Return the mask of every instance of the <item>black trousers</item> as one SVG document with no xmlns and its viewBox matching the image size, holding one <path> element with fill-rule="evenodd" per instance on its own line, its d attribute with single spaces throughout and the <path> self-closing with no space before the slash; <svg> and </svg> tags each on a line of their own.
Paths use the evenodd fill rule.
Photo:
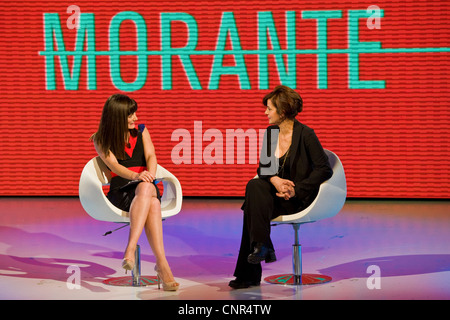
<svg viewBox="0 0 450 320">
<path fill-rule="evenodd" d="M 262 179 L 253 179 L 248 182 L 246 187 L 244 203 L 242 207 L 243 211 L 243 229 L 241 243 L 235 270 L 234 276 L 243 281 L 261 281 L 262 269 L 261 264 L 250 264 L 247 260 L 248 255 L 253 252 L 255 243 L 262 243 L 266 246 L 273 249 L 273 245 L 270 237 L 271 225 L 271 220 L 280 215 L 292 214 L 302 210 L 302 203 L 295 197 L 289 200 L 285 200 L 276 196 L 276 189 L 269 181 Z"/>
</svg>

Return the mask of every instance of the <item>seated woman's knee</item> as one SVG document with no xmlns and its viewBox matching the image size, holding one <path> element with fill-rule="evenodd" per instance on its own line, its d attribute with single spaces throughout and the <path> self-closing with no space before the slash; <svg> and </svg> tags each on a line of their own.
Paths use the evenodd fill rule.
<svg viewBox="0 0 450 320">
<path fill-rule="evenodd" d="M 253 192 L 261 190 L 267 188 L 268 184 L 268 182 L 264 180 L 260 179 L 252 179 L 248 181 L 246 188 L 246 192 Z"/>
<path fill-rule="evenodd" d="M 139 194 L 140 196 L 151 197 L 155 197 L 157 196 L 156 189 L 155 185 L 153 183 L 145 182 L 140 182 L 136 190 L 136 194 Z"/>
</svg>

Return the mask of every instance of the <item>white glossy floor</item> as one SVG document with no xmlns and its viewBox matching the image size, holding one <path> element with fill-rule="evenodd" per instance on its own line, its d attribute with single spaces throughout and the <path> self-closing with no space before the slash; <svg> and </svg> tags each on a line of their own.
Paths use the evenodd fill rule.
<svg viewBox="0 0 450 320">
<path fill-rule="evenodd" d="M 348 200 L 342 211 L 334 218 L 302 226 L 299 231 L 303 254 L 303 272 L 330 275 L 334 280 L 324 284 L 296 287 L 263 283 L 260 287 L 233 291 L 227 285 L 232 276 L 240 242 L 242 216 L 240 199 L 185 199 L 181 213 L 165 221 L 164 226 L 166 252 L 174 274 L 181 286 L 178 292 L 164 292 L 155 286 L 135 288 L 110 286 L 102 283 L 104 279 L 125 275 L 120 266 L 128 232 L 126 228 L 104 237 L 103 232 L 116 228 L 117 224 L 95 221 L 84 212 L 77 198 L 15 198 L 0 198 L 0 299 L 5 300 L 13 299 L 26 300 L 44 299 L 71 300 L 77 299 L 124 300 L 144 299 L 149 300 L 313 300 L 317 299 L 330 300 L 431 299 L 448 300 L 450 296 L 450 201 L 382 201 Z M 272 227 L 272 239 L 276 248 L 277 262 L 263 265 L 263 276 L 291 272 L 291 257 L 293 234 L 291 226 Z M 144 234 L 140 242 L 142 254 L 142 275 L 153 275 L 154 260 Z M 67 284 L 76 284 L 69 266 L 79 267 L 80 288 L 69 289 Z M 373 270 L 371 266 L 376 266 L 380 276 L 376 278 Z"/>
</svg>

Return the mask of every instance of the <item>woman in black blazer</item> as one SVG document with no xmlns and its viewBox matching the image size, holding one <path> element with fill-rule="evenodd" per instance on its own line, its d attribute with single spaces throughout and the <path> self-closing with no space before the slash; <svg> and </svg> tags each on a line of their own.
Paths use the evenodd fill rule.
<svg viewBox="0 0 450 320">
<path fill-rule="evenodd" d="M 303 103 L 299 94 L 286 86 L 279 86 L 263 98 L 263 104 L 267 107 L 265 113 L 268 117 L 270 125 L 265 132 L 258 170 L 258 178 L 250 180 L 246 186 L 245 199 L 242 209 L 244 213 L 243 231 L 239 254 L 234 275 L 237 279 L 230 281 L 229 286 L 236 289 L 260 285 L 262 272 L 261 261 L 268 263 L 276 261 L 275 252 L 270 237 L 270 226 L 271 220 L 280 215 L 292 214 L 302 210 L 312 203 L 318 192 L 320 184 L 332 177 L 332 171 L 326 154 L 313 130 L 295 119 L 296 115 L 302 111 Z"/>
</svg>

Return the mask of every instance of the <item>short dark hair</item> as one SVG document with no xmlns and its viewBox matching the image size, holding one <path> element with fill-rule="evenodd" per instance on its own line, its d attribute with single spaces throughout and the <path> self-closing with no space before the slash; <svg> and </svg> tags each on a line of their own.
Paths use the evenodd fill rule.
<svg viewBox="0 0 450 320">
<path fill-rule="evenodd" d="M 281 85 L 277 87 L 263 98 L 263 105 L 266 106 L 269 99 L 272 103 L 276 108 L 278 113 L 282 118 L 293 119 L 302 111 L 303 107 L 303 101 L 299 93 L 290 88 L 286 86 Z"/>
</svg>

